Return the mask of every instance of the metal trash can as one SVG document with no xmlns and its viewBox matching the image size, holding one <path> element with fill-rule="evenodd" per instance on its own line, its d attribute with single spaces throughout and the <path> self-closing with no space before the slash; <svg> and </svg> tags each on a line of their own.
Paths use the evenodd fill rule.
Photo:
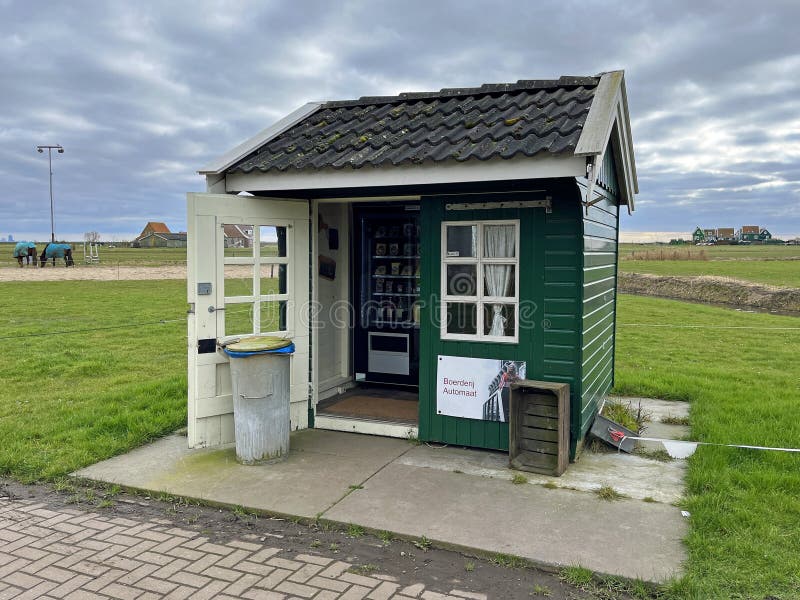
<svg viewBox="0 0 800 600">
<path fill-rule="evenodd" d="M 274 337 L 250 337 L 241 339 L 224 347 L 224 351 L 230 358 L 231 379 L 234 410 L 234 424 L 236 455 L 238 462 L 248 465 L 277 461 L 287 457 L 289 450 L 290 420 L 290 355 L 295 351 L 291 340 Z"/>
</svg>

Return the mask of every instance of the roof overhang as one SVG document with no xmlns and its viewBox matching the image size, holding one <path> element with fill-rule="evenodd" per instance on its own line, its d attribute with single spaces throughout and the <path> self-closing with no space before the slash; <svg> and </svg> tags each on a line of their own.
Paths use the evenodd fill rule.
<svg viewBox="0 0 800 600">
<path fill-rule="evenodd" d="M 581 157 L 557 155 L 542 155 L 531 158 L 527 157 L 481 161 L 476 160 L 461 162 L 399 165 L 395 166 L 312 170 L 306 169 L 283 172 L 271 172 L 229 173 L 225 179 L 225 191 L 232 193 L 246 191 L 265 191 L 330 189 L 391 186 L 401 186 L 529 179 L 585 176 L 586 170 L 585 158 Z"/>
<path fill-rule="evenodd" d="M 629 211 L 634 209 L 634 197 L 638 192 L 638 186 L 630 123 L 624 71 L 618 70 L 602 74 L 601 78 L 575 150 L 574 156 L 593 160 L 594 165 L 602 164 L 604 154 L 610 143 L 618 170 L 617 174 L 621 190 L 620 202 L 628 205 Z"/>
<path fill-rule="evenodd" d="M 260 132 L 251 138 L 243 142 L 228 152 L 212 161 L 198 171 L 199 174 L 207 175 L 222 174 L 226 170 L 262 146 L 269 141 L 292 127 L 318 110 L 323 103 L 319 102 L 309 102 Z"/>
<path fill-rule="evenodd" d="M 270 141 L 319 110 L 324 103 L 311 101 L 200 169 L 199 173 L 206 176 L 209 190 L 229 193 L 263 191 L 302 190 L 416 185 L 568 177 L 586 177 L 588 160 L 599 166 L 608 147 L 612 148 L 618 169 L 617 178 L 620 184 L 620 200 L 631 212 L 638 187 L 623 70 L 602 74 L 574 153 L 567 155 L 539 154 L 533 157 L 444 163 L 428 163 L 354 169 L 306 169 L 282 171 L 226 173 L 227 169 L 258 150 Z"/>
</svg>

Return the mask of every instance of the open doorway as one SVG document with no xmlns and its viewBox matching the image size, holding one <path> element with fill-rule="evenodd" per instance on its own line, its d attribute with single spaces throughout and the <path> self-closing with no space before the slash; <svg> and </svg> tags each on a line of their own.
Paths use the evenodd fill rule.
<svg viewBox="0 0 800 600">
<path fill-rule="evenodd" d="M 372 384 L 359 383 L 342 393 L 320 402 L 317 407 L 317 414 L 354 419 L 365 419 L 382 422 L 416 426 L 418 422 L 418 392 L 414 389 L 402 389 L 391 386 L 377 386 Z"/>
<path fill-rule="evenodd" d="M 418 202 L 395 202 L 319 201 L 316 208 L 317 232 L 314 270 L 316 307 L 315 351 L 315 427 L 406 437 L 416 430 L 418 419 L 419 358 L 420 228 Z"/>
</svg>

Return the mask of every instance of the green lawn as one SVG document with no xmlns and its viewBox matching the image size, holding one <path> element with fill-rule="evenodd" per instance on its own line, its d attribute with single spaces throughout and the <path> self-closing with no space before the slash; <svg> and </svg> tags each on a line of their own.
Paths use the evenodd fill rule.
<svg viewBox="0 0 800 600">
<path fill-rule="evenodd" d="M 100 265 L 143 266 L 160 266 L 178 264 L 185 264 L 187 259 L 187 248 L 135 248 L 119 246 L 111 248 L 106 246 L 99 247 Z M 12 256 L 15 243 L 0 242 L 0 267 L 7 267 L 16 266 L 17 262 Z M 73 243 L 73 255 L 76 265 L 84 265 L 83 243 Z M 225 248 L 225 256 L 252 256 L 252 248 Z M 262 247 L 262 256 L 277 256 L 277 243 L 265 242 Z M 42 251 L 46 242 L 42 242 L 37 245 L 37 251 Z"/>
<path fill-rule="evenodd" d="M 99 248 L 100 265 L 159 266 L 186 263 L 186 248 L 138 248 L 103 246 Z M 12 256 L 14 243 L 0 243 L 0 267 L 16 266 L 17 262 Z M 83 243 L 73 243 L 73 255 L 76 265 L 80 266 L 84 264 Z M 41 252 L 45 245 L 45 241 L 37 244 L 37 251 Z"/>
<path fill-rule="evenodd" d="M 701 441 L 800 448 L 800 318 L 752 314 L 673 301 L 621 295 L 619 301 L 616 391 L 620 393 L 691 401 L 692 438 Z M 671 589 L 676 598 L 764 598 L 770 595 L 783 599 L 800 597 L 800 454 L 703 447 L 690 460 L 686 509 L 691 512 L 688 575 Z"/>
<path fill-rule="evenodd" d="M 2 354 L 0 401 L 0 475 L 27 481 L 55 479 L 78 468 L 128 450 L 186 424 L 185 283 L 168 281 L 106 282 L 4 283 L 0 285 Z M 692 438 L 704 441 L 790 447 L 800 446 L 800 318 L 746 313 L 667 300 L 620 296 L 616 392 L 692 401 Z M 685 509 L 691 511 L 688 575 L 671 587 L 669 596 L 677 598 L 797 598 L 800 587 L 800 456 L 782 453 L 703 447 L 691 458 Z M 140 322 L 138 327 L 101 329 Z M 95 330 L 51 335 L 60 331 Z"/>
<path fill-rule="evenodd" d="M 136 282 L 72 282 L 0 284 L 0 304 L 5 308 L 0 316 L 0 382 L 0 476 L 12 476 L 22 481 L 51 480 L 86 465 L 123 452 L 185 424 L 186 414 L 185 283 L 181 281 Z M 48 333 L 115 327 L 135 323 L 141 326 L 54 335 Z M 152 324 L 160 320 L 178 320 L 170 323 Z"/>
<path fill-rule="evenodd" d="M 685 245 L 673 246 L 666 244 L 646 244 L 620 243 L 619 248 L 620 257 L 625 258 L 633 253 L 649 252 L 653 253 L 662 251 L 666 253 L 674 251 L 683 252 L 689 251 L 693 253 L 703 251 L 710 260 L 774 259 L 800 257 L 800 246 L 772 245 L 727 245 L 703 246 Z"/>
<path fill-rule="evenodd" d="M 660 275 L 681 275 L 690 276 L 709 275 L 729 277 L 753 282 L 786 287 L 800 288 L 800 260 L 718 260 L 696 261 L 620 260 L 619 264 L 621 272 L 633 272 Z"/>
</svg>

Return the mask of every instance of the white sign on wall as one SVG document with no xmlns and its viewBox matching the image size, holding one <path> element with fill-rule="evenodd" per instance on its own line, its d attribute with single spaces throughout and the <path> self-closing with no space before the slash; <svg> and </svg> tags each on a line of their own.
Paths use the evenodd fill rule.
<svg viewBox="0 0 800 600">
<path fill-rule="evenodd" d="M 438 355 L 436 399 L 438 414 L 465 418 L 508 422 L 509 385 L 517 380 L 526 378 L 526 362 L 519 361 L 470 358 Z"/>
</svg>

